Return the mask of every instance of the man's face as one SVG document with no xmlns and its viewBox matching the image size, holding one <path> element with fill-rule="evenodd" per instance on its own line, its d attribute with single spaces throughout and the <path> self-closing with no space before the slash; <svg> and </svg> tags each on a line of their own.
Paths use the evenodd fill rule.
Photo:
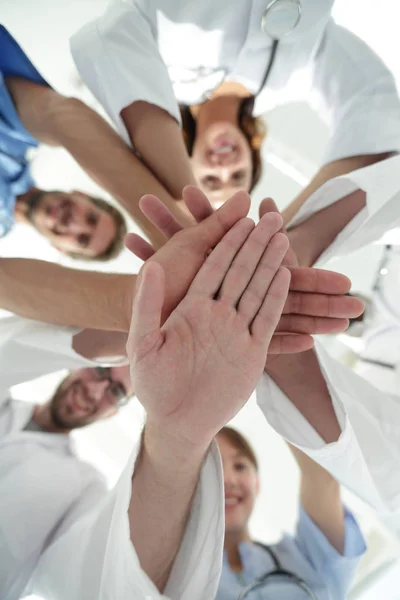
<svg viewBox="0 0 400 600">
<path fill-rule="evenodd" d="M 112 216 L 94 204 L 89 196 L 78 192 L 66 193 L 60 192 L 45 192 L 37 205 L 33 208 L 29 218 L 34 227 L 44 236 L 60 251 L 66 253 L 75 253 L 94 258 L 100 255 L 109 247 L 117 232 L 115 222 Z"/>
<path fill-rule="evenodd" d="M 64 381 L 55 393 L 50 405 L 52 420 L 56 427 L 67 430 L 82 427 L 94 422 L 111 416 L 116 413 L 120 404 L 128 396 L 132 395 L 132 390 L 128 364 L 127 366 L 106 368 L 102 367 L 82 369 L 71 373 Z"/>
</svg>

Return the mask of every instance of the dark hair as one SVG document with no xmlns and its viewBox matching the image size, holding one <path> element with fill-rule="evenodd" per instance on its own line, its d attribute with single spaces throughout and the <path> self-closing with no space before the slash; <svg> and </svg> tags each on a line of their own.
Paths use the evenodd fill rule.
<svg viewBox="0 0 400 600">
<path fill-rule="evenodd" d="M 118 256 L 124 246 L 124 240 L 127 233 L 127 228 L 125 219 L 121 212 L 118 209 L 108 202 L 102 199 L 94 197 L 89 197 L 93 205 L 109 215 L 113 218 L 116 228 L 116 233 L 114 237 L 107 248 L 99 255 L 92 257 L 86 255 L 82 255 L 78 252 L 71 252 L 67 253 L 69 257 L 82 260 L 93 260 L 106 261 Z"/>
<path fill-rule="evenodd" d="M 252 175 L 251 184 L 249 192 L 253 191 L 254 188 L 260 179 L 262 171 L 261 146 L 267 132 L 266 125 L 262 117 L 254 117 L 252 113 L 254 104 L 254 98 L 245 98 L 241 103 L 238 116 L 238 124 L 248 143 L 251 151 L 252 169 Z M 182 133 L 188 153 L 192 155 L 194 143 L 196 135 L 196 122 L 192 115 L 189 107 L 185 105 L 179 105 L 182 122 Z"/>
<path fill-rule="evenodd" d="M 252 463 L 258 473 L 258 462 L 255 453 L 250 444 L 243 435 L 233 428 L 228 426 L 224 426 L 217 435 L 223 435 L 230 444 L 242 454 Z"/>
</svg>

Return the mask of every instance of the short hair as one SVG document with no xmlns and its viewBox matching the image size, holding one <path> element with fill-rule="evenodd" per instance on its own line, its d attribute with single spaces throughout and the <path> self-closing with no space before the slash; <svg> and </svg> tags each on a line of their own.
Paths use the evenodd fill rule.
<svg viewBox="0 0 400 600">
<path fill-rule="evenodd" d="M 72 258 L 82 260 L 96 260 L 105 262 L 114 258 L 117 257 L 124 247 L 124 240 L 127 233 L 127 227 L 125 219 L 121 211 L 106 200 L 90 196 L 89 198 L 93 205 L 109 215 L 113 218 L 116 228 L 115 236 L 106 249 L 99 255 L 93 257 L 81 254 L 78 252 L 68 252 L 67 255 Z"/>
<path fill-rule="evenodd" d="M 258 461 L 256 455 L 253 449 L 250 444 L 243 435 L 233 428 L 228 426 L 224 426 L 218 434 L 224 436 L 227 441 L 244 456 L 252 463 L 258 473 L 259 468 Z"/>
<path fill-rule="evenodd" d="M 251 153 L 252 167 L 252 178 L 249 192 L 251 193 L 260 179 L 262 172 L 262 162 L 261 149 L 262 143 L 267 133 L 267 127 L 263 117 L 254 117 L 252 113 L 254 104 L 254 98 L 245 98 L 241 103 L 239 111 L 238 120 L 239 126 L 249 145 Z M 182 133 L 187 150 L 190 157 L 192 155 L 196 134 L 196 122 L 192 115 L 189 107 L 185 105 L 180 105 L 180 109 L 182 124 Z"/>
</svg>

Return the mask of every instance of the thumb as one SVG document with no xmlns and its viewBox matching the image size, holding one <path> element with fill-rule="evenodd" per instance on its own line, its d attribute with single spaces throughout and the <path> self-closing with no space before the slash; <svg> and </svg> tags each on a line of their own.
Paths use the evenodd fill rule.
<svg viewBox="0 0 400 600">
<path fill-rule="evenodd" d="M 132 317 L 130 327 L 127 344 L 127 354 L 131 363 L 136 362 L 155 348 L 162 338 L 160 327 L 161 327 L 161 315 L 165 294 L 165 274 L 163 268 L 156 262 L 149 262 L 144 265 L 137 279 L 133 303 Z"/>
</svg>

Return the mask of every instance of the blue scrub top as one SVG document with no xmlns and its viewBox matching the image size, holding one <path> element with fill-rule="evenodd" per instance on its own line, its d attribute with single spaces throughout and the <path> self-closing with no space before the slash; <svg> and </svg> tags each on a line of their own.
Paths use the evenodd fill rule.
<svg viewBox="0 0 400 600">
<path fill-rule="evenodd" d="M 345 550 L 343 556 L 337 552 L 303 509 L 301 508 L 295 537 L 285 536 L 281 542 L 271 547 L 280 561 L 282 568 L 295 574 L 303 579 L 319 600 L 345 600 L 355 572 L 361 557 L 366 549 L 365 541 L 357 523 L 352 514 L 346 510 L 345 521 Z M 239 581 L 238 574 L 231 570 L 225 552 L 221 579 L 216 600 L 237 600 L 243 589 L 265 573 L 274 569 L 274 564 L 266 551 L 251 542 L 240 544 L 239 551 L 243 566 Z M 276 599 L 283 600 L 297 600 L 293 596 L 294 587 L 281 583 L 279 590 L 274 586 L 274 596 L 265 592 L 269 588 L 254 590 L 247 597 L 252 600 Z"/>
<path fill-rule="evenodd" d="M 38 142 L 24 127 L 17 114 L 14 104 L 5 84 L 4 78 L 9 75 L 15 75 L 43 85 L 49 86 L 32 64 L 18 44 L 4 26 L 0 25 L 0 237 L 4 236 L 14 225 L 14 212 L 16 197 L 28 191 L 34 184 L 26 157 L 27 148 L 38 146 Z"/>
</svg>

